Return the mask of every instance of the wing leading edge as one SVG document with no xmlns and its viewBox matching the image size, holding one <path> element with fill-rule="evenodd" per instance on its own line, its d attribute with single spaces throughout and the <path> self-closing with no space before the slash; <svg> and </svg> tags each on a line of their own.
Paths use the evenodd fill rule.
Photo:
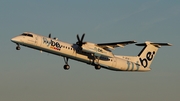
<svg viewBox="0 0 180 101">
<path fill-rule="evenodd" d="M 122 41 L 124 42 L 119 42 L 105 43 L 99 43 L 97 44 L 98 46 L 103 48 L 105 49 L 109 48 L 107 49 L 113 49 L 117 47 L 122 47 L 122 48 L 127 45 L 130 44 L 136 43 L 136 41 Z"/>
</svg>

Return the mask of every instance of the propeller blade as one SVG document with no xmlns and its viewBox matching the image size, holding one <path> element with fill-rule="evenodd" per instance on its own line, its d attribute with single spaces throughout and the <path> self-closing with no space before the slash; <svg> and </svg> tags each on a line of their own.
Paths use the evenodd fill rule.
<svg viewBox="0 0 180 101">
<path fill-rule="evenodd" d="M 82 44 L 85 34 L 84 32 L 81 38 L 81 42 Z"/>
<path fill-rule="evenodd" d="M 80 42 L 80 39 L 78 33 L 77 36 L 78 42 Z"/>
<path fill-rule="evenodd" d="M 76 44 L 81 47 L 82 45 L 86 43 L 87 42 L 83 42 L 83 41 L 85 34 L 84 32 L 81 38 L 81 40 L 78 34 L 77 33 L 77 38 L 78 42 L 77 40 Z"/>
<path fill-rule="evenodd" d="M 51 38 L 51 32 L 49 35 L 49 38 Z"/>
</svg>

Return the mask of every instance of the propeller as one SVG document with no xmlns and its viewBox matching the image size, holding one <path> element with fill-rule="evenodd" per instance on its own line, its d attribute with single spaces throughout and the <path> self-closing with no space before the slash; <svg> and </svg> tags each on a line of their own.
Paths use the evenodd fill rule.
<svg viewBox="0 0 180 101">
<path fill-rule="evenodd" d="M 81 47 L 82 45 L 86 43 L 87 42 L 83 42 L 83 41 L 85 34 L 84 32 L 81 38 L 81 40 L 78 34 L 77 33 L 77 38 L 78 42 L 77 40 L 76 44 Z"/>
<path fill-rule="evenodd" d="M 51 32 L 48 37 L 51 38 Z"/>
</svg>

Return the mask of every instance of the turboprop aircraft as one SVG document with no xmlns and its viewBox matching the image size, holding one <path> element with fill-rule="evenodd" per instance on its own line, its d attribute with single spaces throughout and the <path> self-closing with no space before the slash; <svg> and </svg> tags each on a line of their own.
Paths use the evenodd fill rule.
<svg viewBox="0 0 180 101">
<path fill-rule="evenodd" d="M 11 39 L 11 41 L 17 44 L 16 50 L 20 50 L 20 45 L 24 46 L 38 50 L 53 54 L 60 56 L 62 56 L 64 59 L 65 64 L 64 67 L 65 70 L 67 70 L 71 67 L 68 64 L 68 59 L 72 59 L 75 60 L 92 65 L 98 70 L 102 67 L 103 68 L 115 71 L 149 71 L 151 70 L 150 66 L 158 50 L 161 46 L 171 46 L 171 44 L 167 43 L 155 43 L 147 41 L 144 43 L 135 44 L 138 46 L 142 46 L 144 47 L 141 51 L 137 56 L 126 56 L 114 55 L 111 50 L 117 47 L 123 47 L 126 45 L 136 43 L 135 41 L 114 42 L 110 43 L 95 43 L 85 42 L 83 41 L 85 34 L 83 34 L 81 38 L 77 34 L 77 42 L 73 44 L 71 44 L 58 40 L 58 38 L 51 38 L 51 34 L 50 33 L 48 37 L 29 32 L 25 32 Z"/>
</svg>

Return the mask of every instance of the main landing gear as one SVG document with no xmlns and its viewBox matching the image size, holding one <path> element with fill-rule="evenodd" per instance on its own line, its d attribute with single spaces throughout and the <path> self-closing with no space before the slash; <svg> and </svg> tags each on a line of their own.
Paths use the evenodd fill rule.
<svg viewBox="0 0 180 101">
<path fill-rule="evenodd" d="M 97 62 L 97 64 L 95 65 L 95 68 L 96 70 L 100 70 L 101 69 L 101 66 L 99 65 L 99 59 L 100 59 L 100 57 L 96 57 L 95 54 L 94 57 Z M 97 59 L 97 60 L 96 59 Z"/>
<path fill-rule="evenodd" d="M 19 44 L 17 44 L 16 50 L 20 50 L 21 49 Z"/>
<path fill-rule="evenodd" d="M 68 64 L 68 58 L 67 57 L 63 57 L 64 59 L 65 65 L 62 67 L 66 70 L 69 70 L 70 68 L 70 66 Z"/>
</svg>

